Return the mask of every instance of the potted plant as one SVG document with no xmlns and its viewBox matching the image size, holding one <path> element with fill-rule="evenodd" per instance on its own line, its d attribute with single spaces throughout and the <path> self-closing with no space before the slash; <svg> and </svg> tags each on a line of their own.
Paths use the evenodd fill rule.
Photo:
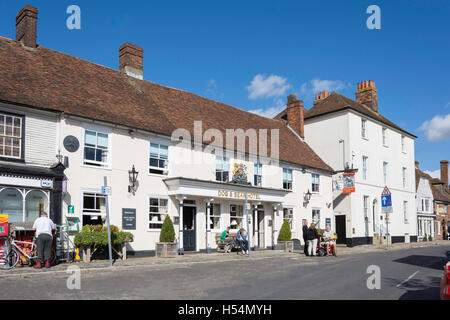
<svg viewBox="0 0 450 320">
<path fill-rule="evenodd" d="M 108 236 L 107 227 L 100 225 L 91 226 L 86 224 L 82 229 L 75 237 L 74 242 L 76 247 L 82 250 L 83 254 L 83 262 L 90 262 L 95 253 L 100 253 L 106 251 L 108 244 Z M 122 259 L 126 258 L 126 254 L 123 254 L 123 249 L 127 242 L 133 242 L 133 234 L 126 232 L 120 231 L 118 227 L 110 225 L 112 250 Z"/>
<path fill-rule="evenodd" d="M 424 240 L 426 242 L 428 238 L 426 233 L 425 233 L 423 238 L 423 242 Z"/>
<path fill-rule="evenodd" d="M 293 252 L 293 242 L 291 238 L 292 236 L 289 222 L 285 220 L 282 226 L 278 236 L 278 248 L 285 251 L 286 252 Z"/>
<path fill-rule="evenodd" d="M 156 257 L 162 257 L 166 258 L 171 257 L 177 257 L 177 244 L 175 241 L 175 233 L 172 221 L 167 214 L 163 223 L 160 235 L 160 242 L 156 243 Z"/>
<path fill-rule="evenodd" d="M 428 238 L 428 241 L 433 241 L 433 238 L 431 234 L 430 234 Z"/>
</svg>

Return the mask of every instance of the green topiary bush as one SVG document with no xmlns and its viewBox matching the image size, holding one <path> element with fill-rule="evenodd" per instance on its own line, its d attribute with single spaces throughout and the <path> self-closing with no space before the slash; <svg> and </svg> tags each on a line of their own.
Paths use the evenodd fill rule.
<svg viewBox="0 0 450 320">
<path fill-rule="evenodd" d="M 283 224 L 279 233 L 278 240 L 279 241 L 291 241 L 292 239 L 291 240 L 292 235 L 289 222 L 285 220 Z"/>
<path fill-rule="evenodd" d="M 173 224 L 169 216 L 170 215 L 166 215 L 165 219 L 163 223 L 160 235 L 160 242 L 174 242 L 175 240 L 175 233 L 174 229 Z"/>
</svg>

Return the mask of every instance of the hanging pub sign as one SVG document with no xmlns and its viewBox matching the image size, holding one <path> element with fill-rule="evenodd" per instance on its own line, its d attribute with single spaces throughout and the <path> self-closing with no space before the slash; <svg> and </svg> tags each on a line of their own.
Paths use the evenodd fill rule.
<svg viewBox="0 0 450 320">
<path fill-rule="evenodd" d="M 247 167 L 243 164 L 239 164 L 235 163 L 234 166 L 234 168 L 232 174 L 232 182 L 237 183 L 244 184 L 248 184 L 247 169 Z"/>
<path fill-rule="evenodd" d="M 343 193 L 351 193 L 355 192 L 355 172 L 344 172 L 343 175 Z"/>
</svg>

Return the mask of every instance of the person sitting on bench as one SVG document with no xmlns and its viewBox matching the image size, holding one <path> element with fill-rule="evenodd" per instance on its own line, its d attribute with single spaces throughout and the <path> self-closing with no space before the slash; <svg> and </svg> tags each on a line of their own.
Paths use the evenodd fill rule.
<svg viewBox="0 0 450 320">
<path fill-rule="evenodd" d="M 220 242 L 225 244 L 225 250 L 224 248 L 225 253 L 230 253 L 234 243 L 234 241 L 232 237 L 231 238 L 229 232 L 231 228 L 229 225 L 222 233 L 221 237 Z"/>
<path fill-rule="evenodd" d="M 246 230 L 243 228 L 242 228 L 238 230 L 236 237 L 237 241 L 239 242 L 240 250 L 242 253 L 243 254 L 248 254 L 248 236 Z"/>
</svg>

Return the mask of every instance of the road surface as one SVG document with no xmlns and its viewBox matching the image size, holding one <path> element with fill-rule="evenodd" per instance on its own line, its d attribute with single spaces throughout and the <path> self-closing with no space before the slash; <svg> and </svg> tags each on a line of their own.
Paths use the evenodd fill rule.
<svg viewBox="0 0 450 320">
<path fill-rule="evenodd" d="M 228 299 L 238 300 L 245 299 L 399 299 L 439 299 L 439 283 L 450 246 L 433 246 L 427 247 L 349 255 L 337 257 L 306 257 L 293 253 L 292 258 L 255 260 L 244 257 L 238 261 L 197 263 L 181 265 L 138 266 L 127 268 L 117 268 L 113 271 L 101 270 L 81 273 L 80 281 L 81 289 L 69 290 L 67 286 L 68 275 L 64 274 L 55 275 L 47 274 L 22 279 L 14 278 L 0 278 L 1 287 L 0 299 L 192 299 L 211 299 L 215 300 Z M 367 280 L 372 274 L 367 273 L 368 266 L 378 266 L 380 271 L 380 289 L 368 289 Z"/>
</svg>

